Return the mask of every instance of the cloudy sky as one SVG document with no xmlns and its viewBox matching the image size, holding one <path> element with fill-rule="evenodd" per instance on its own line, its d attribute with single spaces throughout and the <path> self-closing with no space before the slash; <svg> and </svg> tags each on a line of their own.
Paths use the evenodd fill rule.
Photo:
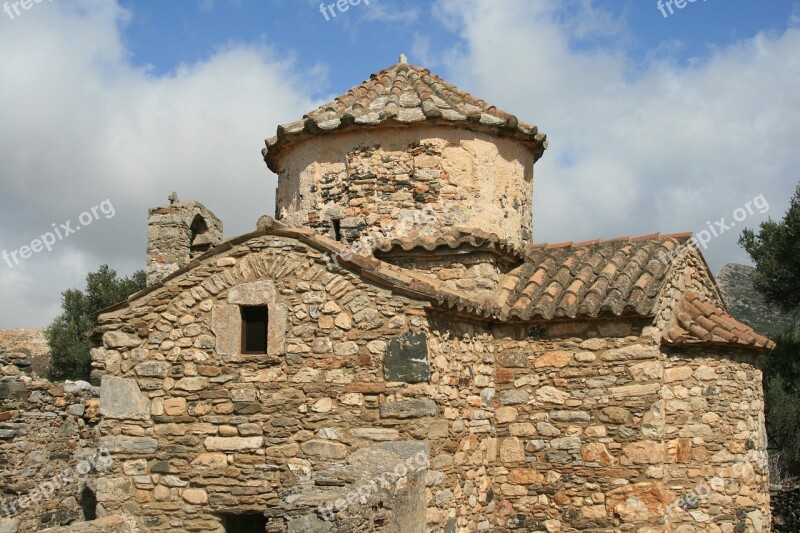
<svg viewBox="0 0 800 533">
<path fill-rule="evenodd" d="M 58 314 L 61 290 L 83 286 L 86 273 L 106 264 L 126 275 L 144 266 L 147 208 L 165 203 L 170 192 L 205 203 L 224 221 L 226 238 L 251 231 L 260 214 L 273 214 L 276 179 L 260 158 L 263 142 L 276 128 L 396 62 L 400 53 L 480 97 L 541 127 L 551 144 L 535 171 L 534 220 L 536 242 L 546 242 L 702 230 L 724 217 L 726 225 L 757 197 L 743 221 L 708 243 L 706 255 L 714 272 L 729 262 L 748 262 L 736 241 L 742 226 L 755 227 L 767 217 L 781 218 L 800 176 L 800 3 L 793 0 L 701 0 L 662 13 L 655 0 L 414 0 L 368 0 L 326 19 L 317 0 L 36 0 L 27 10 L 7 1 L 0 23 L 0 252 L 11 253 L 66 221 L 82 230 L 17 263 L 0 259 L 0 329 L 45 326 Z"/>
</svg>

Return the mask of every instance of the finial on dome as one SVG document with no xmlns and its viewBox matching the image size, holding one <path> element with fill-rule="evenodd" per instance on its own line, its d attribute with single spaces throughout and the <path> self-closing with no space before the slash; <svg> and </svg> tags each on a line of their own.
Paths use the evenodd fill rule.
<svg viewBox="0 0 800 533">
<path fill-rule="evenodd" d="M 407 57 L 406 55 L 401 53 L 399 59 L 399 63 L 402 64 L 407 64 L 408 62 Z"/>
</svg>

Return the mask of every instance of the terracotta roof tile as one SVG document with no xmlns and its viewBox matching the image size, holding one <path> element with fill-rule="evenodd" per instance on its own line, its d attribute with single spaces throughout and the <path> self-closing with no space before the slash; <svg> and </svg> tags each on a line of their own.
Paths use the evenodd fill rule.
<svg viewBox="0 0 800 533">
<path fill-rule="evenodd" d="M 702 343 L 755 348 L 764 351 L 772 350 L 775 346 L 774 342 L 758 334 L 747 326 L 737 321 L 723 309 L 717 306 L 709 300 L 704 299 L 693 291 L 687 291 L 680 300 L 676 324 L 664 333 L 663 340 L 666 345 L 690 345 Z"/>
<path fill-rule="evenodd" d="M 268 217 L 262 217 L 257 231 L 226 241 L 156 284 L 103 312 L 110 312 L 163 288 L 209 259 L 251 239 L 266 235 L 283 236 L 295 239 L 325 254 L 334 255 L 342 266 L 355 270 L 363 277 L 383 284 L 400 293 L 430 301 L 443 308 L 491 320 L 549 320 L 555 318 L 590 318 L 624 316 L 653 317 L 661 290 L 666 282 L 671 263 L 663 260 L 666 251 L 686 242 L 687 237 L 654 236 L 647 239 L 618 239 L 552 247 L 544 245 L 526 247 L 525 252 L 510 248 L 496 236 L 483 233 L 464 234 L 464 229 L 433 239 L 434 246 L 472 246 L 506 255 L 509 261 L 523 261 L 501 280 L 494 295 L 479 298 L 449 289 L 436 279 L 417 271 L 397 267 L 374 256 L 348 253 L 346 244 L 297 228 L 290 228 Z M 673 326 L 663 333 L 663 342 L 668 345 L 714 344 L 745 347 L 762 351 L 772 350 L 774 344 L 731 317 L 724 310 L 688 290 L 677 304 Z M 391 240 L 377 243 L 379 250 L 412 249 L 432 242 Z"/>
<path fill-rule="evenodd" d="M 443 228 L 437 235 L 412 235 L 405 237 L 394 237 L 378 238 L 373 241 L 374 252 L 379 255 L 400 250 L 407 252 L 417 249 L 423 249 L 427 251 L 432 251 L 445 246 L 455 249 L 468 245 L 476 249 L 492 252 L 520 263 L 524 260 L 525 256 L 522 250 L 493 233 L 457 227 Z"/>
<path fill-rule="evenodd" d="M 669 343 L 676 344 L 684 342 L 688 337 L 689 333 L 685 330 L 679 327 L 674 327 L 665 332 L 665 338 Z"/>
<path fill-rule="evenodd" d="M 682 232 L 680 233 L 667 234 L 663 234 L 662 233 L 661 238 L 672 239 L 688 239 L 692 237 L 694 233 L 690 232 Z"/>
<path fill-rule="evenodd" d="M 355 128 L 374 127 L 381 125 L 407 126 L 422 122 L 454 126 L 518 139 L 531 148 L 537 160 L 546 148 L 546 136 L 538 131 L 537 127 L 518 119 L 513 115 L 471 95 L 438 77 L 427 69 L 401 62 L 372 75 L 369 79 L 340 96 L 305 115 L 301 120 L 278 126 L 277 135 L 266 140 L 266 148 L 261 152 L 270 169 L 277 172 L 276 157 L 284 147 L 302 138 Z"/>
<path fill-rule="evenodd" d="M 631 315 L 648 316 L 652 314 L 660 289 L 665 281 L 670 264 L 668 251 L 683 243 L 657 234 L 641 238 L 624 237 L 605 241 L 594 240 L 576 244 L 568 242 L 552 245 L 544 244 L 527 246 L 526 264 L 508 275 L 517 279 L 516 289 L 507 290 L 511 283 L 504 282 L 503 303 L 493 310 L 501 318 L 540 319 Z"/>
</svg>

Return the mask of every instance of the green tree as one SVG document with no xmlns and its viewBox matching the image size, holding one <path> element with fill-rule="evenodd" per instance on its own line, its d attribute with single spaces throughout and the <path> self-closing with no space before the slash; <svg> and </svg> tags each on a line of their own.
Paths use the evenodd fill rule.
<svg viewBox="0 0 800 533">
<path fill-rule="evenodd" d="M 800 185 L 798 185 L 783 220 L 777 222 L 770 219 L 762 223 L 757 233 L 749 229 L 743 231 L 739 242 L 755 262 L 756 268 L 753 274 L 754 286 L 769 304 L 774 305 L 795 317 L 795 326 L 775 338 L 777 348 L 764 359 L 762 364 L 767 432 L 771 453 L 780 453 L 782 470 L 794 475 L 800 474 L 800 433 L 796 430 L 800 422 L 800 334 L 796 328 L 796 318 L 800 309 Z"/>
<path fill-rule="evenodd" d="M 97 272 L 87 274 L 85 291 L 70 288 L 62 293 L 62 312 L 47 329 L 46 333 L 51 353 L 51 364 L 50 377 L 55 380 L 74 379 L 88 379 L 90 372 L 89 342 L 85 334 L 95 326 L 94 315 L 101 310 L 125 299 L 132 294 L 144 289 L 146 285 L 145 274 L 141 269 L 130 277 L 118 278 L 116 272 L 107 265 L 102 265 Z"/>
<path fill-rule="evenodd" d="M 766 425 L 770 448 L 773 452 L 781 452 L 782 466 L 787 473 L 794 475 L 800 474 L 800 433 L 796 430 L 800 422 L 800 335 L 793 331 L 787 331 L 776 338 L 776 349 L 765 358 L 762 366 L 764 376 L 765 406 Z"/>
<path fill-rule="evenodd" d="M 800 185 L 798 185 L 788 211 L 780 223 L 770 219 L 761 223 L 758 235 L 749 229 L 744 230 L 740 238 L 739 242 L 752 258 L 756 265 L 753 281 L 756 288 L 765 298 L 768 303 L 776 305 L 784 311 L 796 315 L 800 304 Z"/>
</svg>

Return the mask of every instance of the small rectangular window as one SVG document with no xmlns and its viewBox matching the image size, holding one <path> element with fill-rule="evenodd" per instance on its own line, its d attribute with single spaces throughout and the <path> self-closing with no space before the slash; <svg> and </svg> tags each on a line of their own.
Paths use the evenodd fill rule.
<svg viewBox="0 0 800 533">
<path fill-rule="evenodd" d="M 341 224 L 340 219 L 332 219 L 332 223 L 334 232 L 334 236 L 336 241 L 341 241 L 342 237 L 341 232 Z"/>
<path fill-rule="evenodd" d="M 267 521 L 263 515 L 251 514 L 252 515 L 244 514 L 240 515 L 226 515 L 222 516 L 223 527 L 227 533 L 263 533 L 266 531 Z"/>
<path fill-rule="evenodd" d="M 268 308 L 264 306 L 256 307 L 241 307 L 242 325 L 242 353 L 247 354 L 267 354 L 268 316 Z"/>
</svg>

